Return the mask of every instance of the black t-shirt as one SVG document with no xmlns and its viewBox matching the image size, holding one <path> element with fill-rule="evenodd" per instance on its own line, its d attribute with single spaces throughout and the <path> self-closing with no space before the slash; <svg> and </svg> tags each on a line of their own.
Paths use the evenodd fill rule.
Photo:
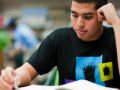
<svg viewBox="0 0 120 90">
<path fill-rule="evenodd" d="M 68 82 L 76 80 L 85 79 L 104 86 L 115 87 L 119 88 L 120 77 L 119 76 L 118 71 L 117 56 L 115 42 L 114 33 L 112 28 L 108 28 L 104 27 L 104 30 L 102 36 L 97 40 L 93 41 L 85 42 L 79 39 L 73 29 L 74 28 L 62 28 L 58 29 L 53 32 L 45 39 L 44 39 L 39 48 L 30 58 L 28 62 L 34 67 L 39 74 L 43 74 L 48 72 L 49 71 L 55 66 L 59 67 L 58 68 L 59 74 L 59 82 L 60 84 L 64 84 Z"/>
</svg>

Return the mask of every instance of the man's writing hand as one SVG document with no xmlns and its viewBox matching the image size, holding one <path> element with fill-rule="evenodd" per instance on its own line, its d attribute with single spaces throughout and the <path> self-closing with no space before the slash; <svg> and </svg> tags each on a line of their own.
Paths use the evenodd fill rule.
<svg viewBox="0 0 120 90">
<path fill-rule="evenodd" d="M 14 69 L 10 67 L 7 68 L 1 71 L 0 80 L 0 90 L 13 90 L 13 89 L 15 85 L 19 85 L 20 83 L 20 79 L 16 74 Z"/>
</svg>

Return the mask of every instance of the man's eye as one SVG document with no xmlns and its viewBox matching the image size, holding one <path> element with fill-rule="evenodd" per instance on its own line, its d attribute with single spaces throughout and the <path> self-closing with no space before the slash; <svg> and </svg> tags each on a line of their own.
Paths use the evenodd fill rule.
<svg viewBox="0 0 120 90">
<path fill-rule="evenodd" d="M 87 15 L 82 17 L 85 19 L 92 19 L 94 17 L 90 15 Z"/>
</svg>

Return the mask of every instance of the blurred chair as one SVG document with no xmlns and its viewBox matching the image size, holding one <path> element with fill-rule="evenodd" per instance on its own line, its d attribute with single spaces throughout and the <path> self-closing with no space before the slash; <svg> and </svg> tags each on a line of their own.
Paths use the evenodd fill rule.
<svg viewBox="0 0 120 90">
<path fill-rule="evenodd" d="M 54 67 L 50 72 L 48 78 L 45 83 L 45 85 L 59 85 L 59 75 L 57 67 Z"/>
</svg>

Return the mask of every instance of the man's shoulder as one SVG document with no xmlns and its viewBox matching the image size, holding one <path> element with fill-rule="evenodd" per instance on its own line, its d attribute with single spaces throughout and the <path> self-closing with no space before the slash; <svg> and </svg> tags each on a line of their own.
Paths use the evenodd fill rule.
<svg viewBox="0 0 120 90">
<path fill-rule="evenodd" d="M 113 32 L 114 32 L 112 27 L 109 27 L 103 26 L 103 28 L 105 32 L 106 33 L 108 33 L 111 34 L 109 33 L 113 34 Z"/>
<path fill-rule="evenodd" d="M 59 28 L 54 31 L 57 32 L 63 32 L 61 33 L 65 32 L 68 33 L 66 32 L 71 32 L 72 31 L 72 27 L 61 27 L 63 28 Z"/>
<path fill-rule="evenodd" d="M 107 41 L 109 38 L 110 41 L 116 39 L 113 37 L 115 37 L 113 28 L 111 27 L 104 27 L 104 34 L 103 32 L 104 39 L 104 41 L 106 37 Z"/>
<path fill-rule="evenodd" d="M 110 27 L 103 26 L 104 30 L 114 30 L 112 29 L 114 28 Z"/>
<path fill-rule="evenodd" d="M 73 31 L 72 27 L 65 27 L 61 28 L 58 28 L 54 30 L 51 34 L 51 35 L 60 36 L 64 36 L 65 34 L 65 36 L 73 32 Z"/>
<path fill-rule="evenodd" d="M 51 40 L 56 40 L 56 41 L 60 40 L 64 40 L 68 37 L 71 36 L 72 31 L 73 33 L 72 27 L 65 27 L 61 28 L 58 28 L 56 29 L 52 32 L 51 32 L 50 36 L 49 34 L 47 38 Z"/>
</svg>

